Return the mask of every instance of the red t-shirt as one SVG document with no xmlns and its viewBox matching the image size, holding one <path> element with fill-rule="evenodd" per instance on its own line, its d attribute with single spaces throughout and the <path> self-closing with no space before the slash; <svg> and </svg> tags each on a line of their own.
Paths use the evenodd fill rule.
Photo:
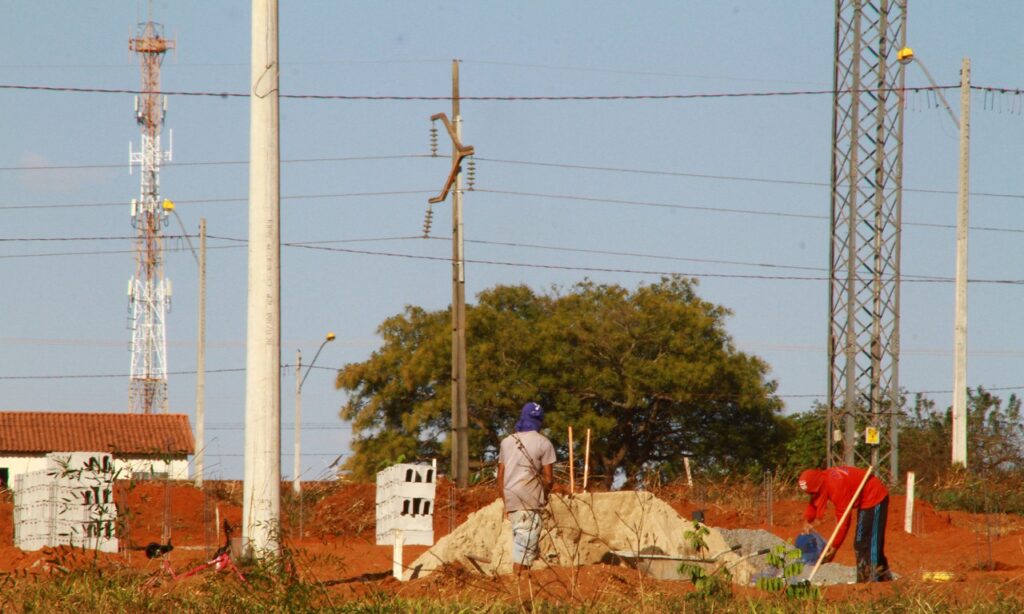
<svg viewBox="0 0 1024 614">
<path fill-rule="evenodd" d="M 823 482 L 819 492 L 811 494 L 811 499 L 804 513 L 805 521 L 811 522 L 822 517 L 829 501 L 833 502 L 837 523 L 849 504 L 865 475 L 865 470 L 849 466 L 838 466 L 825 470 Z M 888 495 L 888 490 L 876 476 L 872 475 L 868 480 L 854 506 L 854 510 L 861 510 L 872 508 L 882 502 Z M 844 541 L 849 525 L 849 519 L 839 528 L 832 547 L 838 549 Z M 854 517 L 853 510 L 849 516 Z"/>
</svg>

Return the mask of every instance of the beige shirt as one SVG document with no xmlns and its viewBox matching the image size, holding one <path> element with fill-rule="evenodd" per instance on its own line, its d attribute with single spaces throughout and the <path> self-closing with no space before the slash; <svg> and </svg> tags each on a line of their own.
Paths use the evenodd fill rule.
<svg viewBox="0 0 1024 614">
<path fill-rule="evenodd" d="M 554 464 L 556 457 L 553 445 L 547 438 L 535 430 L 511 434 L 503 439 L 500 445 L 499 462 L 504 465 L 504 482 L 503 487 L 507 512 L 542 509 L 546 504 L 546 495 L 544 491 L 542 467 Z"/>
</svg>

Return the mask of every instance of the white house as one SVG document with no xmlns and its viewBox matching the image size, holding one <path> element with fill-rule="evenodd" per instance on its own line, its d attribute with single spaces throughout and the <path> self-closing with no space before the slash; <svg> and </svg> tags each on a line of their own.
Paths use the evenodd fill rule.
<svg viewBox="0 0 1024 614">
<path fill-rule="evenodd" d="M 188 479 L 188 456 L 194 454 L 195 444 L 187 414 L 78 413 L 64 412 L 22 412 L 0 411 L 0 486 L 9 487 L 15 475 L 48 468 L 46 454 L 56 452 L 97 451 L 108 452 L 113 456 L 115 469 L 120 479 L 138 479 L 155 478 Z"/>
</svg>

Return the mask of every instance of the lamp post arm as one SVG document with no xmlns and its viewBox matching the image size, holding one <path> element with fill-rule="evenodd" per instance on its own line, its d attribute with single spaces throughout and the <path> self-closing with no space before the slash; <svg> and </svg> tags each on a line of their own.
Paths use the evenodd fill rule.
<svg viewBox="0 0 1024 614">
<path fill-rule="evenodd" d="M 317 359 L 322 350 L 327 343 L 333 339 L 328 338 L 323 341 L 317 351 L 307 368 L 306 372 L 301 381 L 299 385 L 300 392 L 304 383 Z"/>
<path fill-rule="evenodd" d="M 940 88 L 923 62 L 916 57 L 913 57 L 913 61 L 920 67 L 930 83 L 935 89 L 936 94 L 941 101 L 955 125 L 956 125 L 959 130 L 960 124 L 960 120 L 953 111 Z"/>
</svg>

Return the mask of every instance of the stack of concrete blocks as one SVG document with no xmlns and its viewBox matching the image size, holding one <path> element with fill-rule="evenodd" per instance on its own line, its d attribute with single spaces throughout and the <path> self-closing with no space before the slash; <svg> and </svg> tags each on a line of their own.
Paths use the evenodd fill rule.
<svg viewBox="0 0 1024 614">
<path fill-rule="evenodd" d="M 110 454 L 96 452 L 48 453 L 46 469 L 18 475 L 14 477 L 14 546 L 26 551 L 66 545 L 108 552 L 118 552 L 116 532 L 117 511 L 113 496 L 114 470 Z"/>
<path fill-rule="evenodd" d="M 376 544 L 381 545 L 393 545 L 396 531 L 401 531 L 405 545 L 434 545 L 433 516 L 436 486 L 436 469 L 433 465 L 410 464 L 397 464 L 377 473 L 376 504 Z"/>
</svg>

